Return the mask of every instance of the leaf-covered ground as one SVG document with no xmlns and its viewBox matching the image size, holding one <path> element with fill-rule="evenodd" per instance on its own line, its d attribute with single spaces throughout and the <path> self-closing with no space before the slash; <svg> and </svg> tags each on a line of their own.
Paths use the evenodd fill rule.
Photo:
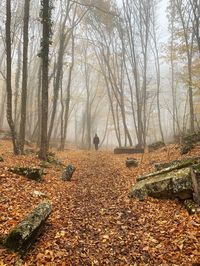
<svg viewBox="0 0 200 266">
<path fill-rule="evenodd" d="M 6 167 L 13 166 L 37 166 L 41 162 L 34 156 L 13 156 L 10 142 L 0 141 L 0 156 L 2 153 L 5 161 L 0 163 L 0 235 L 5 234 L 14 226 L 39 203 L 44 200 L 44 196 L 34 196 L 34 190 L 46 193 L 46 198 L 52 202 L 53 211 L 46 224 L 44 233 L 31 249 L 25 258 L 21 259 L 15 254 L 0 248 L 0 265 L 47 265 L 51 266 L 78 265 L 90 266 L 101 265 L 131 265 L 135 266 L 144 265 L 200 265 L 200 214 L 189 216 L 180 202 L 168 200 L 146 199 L 143 203 L 136 200 L 130 200 L 127 196 L 135 179 L 138 174 L 150 172 L 153 168 L 155 162 L 167 161 L 180 158 L 179 152 L 176 146 L 172 145 L 165 149 L 148 154 L 133 156 L 140 160 L 139 167 L 128 169 L 125 165 L 126 155 L 115 155 L 111 152 L 103 151 L 67 151 L 56 155 L 66 164 L 72 164 L 76 166 L 76 171 L 71 182 L 64 182 L 59 179 L 63 169 L 59 166 L 52 164 L 46 170 L 43 183 L 34 182 L 8 172 Z M 199 155 L 200 147 L 196 147 L 191 154 L 186 156 Z"/>
</svg>

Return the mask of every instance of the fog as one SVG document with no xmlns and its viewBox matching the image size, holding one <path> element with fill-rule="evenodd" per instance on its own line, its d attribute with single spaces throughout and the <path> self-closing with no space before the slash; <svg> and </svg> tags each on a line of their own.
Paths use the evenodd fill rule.
<svg viewBox="0 0 200 266">
<path fill-rule="evenodd" d="M 199 120 L 199 81 L 198 74 L 199 45 L 197 21 L 195 20 L 196 10 L 189 1 L 164 1 L 146 0 L 100 1 L 83 0 L 77 1 L 63 0 L 52 2 L 53 9 L 48 19 L 50 31 L 49 37 L 48 70 L 48 77 L 43 73 L 44 59 L 44 37 L 40 1 L 36 0 L 30 2 L 30 11 L 24 9 L 24 2 L 13 0 L 11 7 L 10 43 L 11 47 L 11 95 L 8 90 L 8 57 L 5 51 L 9 48 L 8 27 L 6 32 L 5 23 L 8 19 L 9 13 L 6 17 L 6 2 L 2 0 L 1 16 L 0 20 L 1 32 L 0 40 L 1 50 L 0 54 L 1 60 L 0 68 L 1 78 L 0 129 L 13 132 L 12 137 L 21 139 L 20 127 L 23 118 L 25 122 L 25 139 L 41 146 L 41 134 L 48 147 L 53 146 L 59 149 L 70 148 L 93 149 L 93 138 L 96 132 L 100 139 L 100 148 L 108 149 L 118 146 L 144 146 L 157 141 L 170 142 L 186 132 L 192 132 L 198 130 Z M 28 37 L 27 50 L 27 82 L 24 83 L 25 41 L 24 36 Z M 24 84 L 27 84 L 27 98 L 25 109 L 22 102 Z M 24 12 L 28 11 L 28 32 L 24 32 L 25 19 Z M 6 95 L 9 95 L 10 102 L 9 109 L 6 102 Z M 45 78 L 48 84 L 45 97 L 44 88 Z M 186 29 L 193 27 L 194 35 Z M 46 111 L 46 119 L 42 116 Z"/>
</svg>

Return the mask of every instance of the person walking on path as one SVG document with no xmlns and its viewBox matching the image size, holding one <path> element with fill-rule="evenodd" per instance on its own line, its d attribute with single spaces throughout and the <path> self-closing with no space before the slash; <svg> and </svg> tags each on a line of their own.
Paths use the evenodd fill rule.
<svg viewBox="0 0 200 266">
<path fill-rule="evenodd" d="M 95 146 L 95 150 L 98 150 L 98 146 L 100 141 L 98 136 L 96 133 L 93 139 L 93 143 Z"/>
</svg>

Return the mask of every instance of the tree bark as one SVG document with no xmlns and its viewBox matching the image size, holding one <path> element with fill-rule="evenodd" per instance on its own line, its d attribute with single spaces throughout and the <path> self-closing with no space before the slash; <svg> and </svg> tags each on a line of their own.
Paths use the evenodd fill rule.
<svg viewBox="0 0 200 266">
<path fill-rule="evenodd" d="M 11 85 L 12 72 L 11 63 L 12 65 L 11 50 L 11 2 L 12 1 L 8 0 L 6 2 L 6 48 L 7 60 L 6 64 L 7 72 L 6 79 L 7 99 L 7 119 L 10 129 L 12 138 L 14 154 L 19 154 L 19 150 L 17 142 L 17 138 L 14 124 L 13 120 L 12 111 L 12 83 Z"/>
<path fill-rule="evenodd" d="M 23 68 L 22 85 L 21 104 L 21 119 L 20 123 L 19 142 L 19 146 L 21 154 L 23 154 L 24 150 L 25 137 L 26 123 L 27 103 L 27 81 L 28 77 L 27 70 L 28 52 L 29 32 L 28 27 L 29 29 L 29 16 L 30 4 L 30 0 L 25 0 L 24 3 L 24 20 L 23 39 Z"/>
<path fill-rule="evenodd" d="M 42 97 L 41 118 L 41 136 L 40 147 L 39 158 L 43 160 L 47 160 L 48 142 L 47 136 L 48 120 L 48 78 L 49 70 L 48 66 L 49 62 L 49 49 L 50 45 L 51 25 L 51 11 L 50 0 L 43 0 L 41 1 L 42 5 L 42 18 L 43 32 L 42 47 L 41 51 L 42 65 Z"/>
</svg>

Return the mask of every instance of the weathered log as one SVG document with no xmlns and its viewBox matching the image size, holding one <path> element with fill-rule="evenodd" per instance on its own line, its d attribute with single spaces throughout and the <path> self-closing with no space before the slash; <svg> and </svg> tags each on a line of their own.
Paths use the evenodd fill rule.
<svg viewBox="0 0 200 266">
<path fill-rule="evenodd" d="M 126 162 L 126 166 L 129 167 L 137 167 L 138 166 L 138 162 L 137 159 L 133 158 L 127 158 Z"/>
<path fill-rule="evenodd" d="M 193 198 L 196 203 L 200 205 L 200 165 L 196 165 L 191 167 L 191 174 L 193 186 Z"/>
<path fill-rule="evenodd" d="M 12 167 L 7 170 L 9 171 L 16 174 L 24 176 L 32 180 L 39 181 L 41 181 L 42 180 L 42 176 L 44 173 L 42 169 L 41 168 L 33 167 L 34 168 L 26 167 Z"/>
<path fill-rule="evenodd" d="M 181 144 L 180 151 L 181 155 L 182 155 L 186 154 L 194 148 L 194 145 L 191 143 L 187 143 L 182 145 Z"/>
<path fill-rule="evenodd" d="M 193 189 L 192 188 L 191 172 L 190 168 L 184 168 L 167 173 L 157 174 L 159 175 L 154 175 L 145 180 L 143 180 L 139 182 L 134 185 L 131 192 L 129 196 L 143 200 L 146 195 L 158 198 L 176 198 L 185 199 L 192 198 Z"/>
<path fill-rule="evenodd" d="M 51 152 L 48 152 L 47 155 L 47 162 L 51 164 L 56 164 L 57 165 L 64 166 L 64 164 L 57 158 L 56 157 L 55 153 Z"/>
<path fill-rule="evenodd" d="M 177 170 L 191 166 L 191 165 L 200 163 L 200 157 L 193 157 L 195 158 L 190 158 L 179 161 L 177 162 L 179 163 L 173 163 L 172 161 L 172 165 L 170 164 L 169 163 L 169 167 L 161 169 L 163 170 L 158 171 L 148 174 L 141 176 L 136 177 L 136 181 L 139 181 L 144 180 L 151 177 L 156 176 L 163 174 L 168 173 L 172 171 Z"/>
<path fill-rule="evenodd" d="M 114 154 L 131 154 L 144 153 L 144 149 L 142 148 L 125 147 L 119 147 L 121 148 L 115 148 L 114 150 Z"/>
<path fill-rule="evenodd" d="M 13 229 L 11 231 L 4 241 L 4 246 L 11 250 L 15 251 L 16 252 L 22 253 L 26 252 L 29 247 L 34 243 L 36 239 L 42 231 L 44 223 L 50 214 L 52 209 L 50 204 L 46 202 L 39 204 L 28 216 Z"/>
<path fill-rule="evenodd" d="M 148 146 L 149 151 L 153 151 L 161 148 L 165 146 L 165 143 L 161 141 L 157 141 L 157 142 L 150 144 Z"/>
<path fill-rule="evenodd" d="M 65 169 L 63 173 L 62 174 L 61 179 L 64 181 L 71 181 L 71 179 L 76 168 L 72 165 L 68 165 Z"/>
<path fill-rule="evenodd" d="M 194 133 L 187 135 L 181 137 L 181 144 L 182 144 L 180 148 L 180 152 L 182 155 L 187 153 L 193 149 L 196 143 L 200 141 L 200 132 L 196 132 L 198 133 Z"/>
<path fill-rule="evenodd" d="M 174 168 L 178 167 L 179 169 L 190 166 L 191 165 L 196 164 L 200 162 L 200 157 L 191 157 L 193 158 L 189 158 L 181 160 L 175 160 L 170 162 L 162 163 L 156 163 L 154 166 L 157 172 L 158 171 L 159 171 L 163 169 L 170 168 L 170 167 L 174 169 Z"/>
<path fill-rule="evenodd" d="M 197 206 L 193 200 L 191 199 L 186 199 L 188 200 L 184 200 L 184 205 L 186 209 L 190 215 L 195 214 L 197 211 Z"/>
</svg>

